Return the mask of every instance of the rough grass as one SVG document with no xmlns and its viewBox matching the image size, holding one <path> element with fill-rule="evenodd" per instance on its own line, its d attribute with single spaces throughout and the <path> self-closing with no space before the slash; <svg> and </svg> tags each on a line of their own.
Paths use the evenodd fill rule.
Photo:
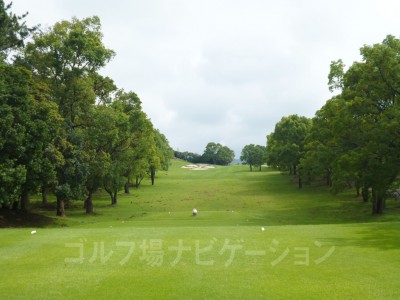
<svg viewBox="0 0 400 300">
<path fill-rule="evenodd" d="M 300 192 L 289 178 L 271 170 L 250 173 L 245 166 L 220 167 L 206 171 L 194 171 L 180 168 L 185 162 L 175 161 L 170 171 L 158 173 L 155 187 L 146 181 L 139 190 L 132 189 L 130 196 L 120 194 L 117 207 L 111 207 L 109 198 L 100 192 L 95 198 L 95 216 L 85 216 L 81 202 L 75 202 L 67 212 L 67 218 L 57 219 L 53 207 L 41 208 L 39 203 L 33 203 L 35 215 L 43 219 L 36 227 L 31 222 L 14 224 L 4 221 L 7 217 L 2 215 L 3 225 L 24 227 L 0 229 L 0 291 L 2 299 L 119 299 L 123 298 L 146 299 L 400 299 L 400 289 L 398 285 L 400 261 L 400 202 L 389 201 L 386 214 L 372 217 L 370 204 L 365 205 L 350 192 L 337 196 L 330 195 L 324 186 L 307 186 Z M 200 214 L 193 218 L 190 213 L 195 206 Z"/>
</svg>

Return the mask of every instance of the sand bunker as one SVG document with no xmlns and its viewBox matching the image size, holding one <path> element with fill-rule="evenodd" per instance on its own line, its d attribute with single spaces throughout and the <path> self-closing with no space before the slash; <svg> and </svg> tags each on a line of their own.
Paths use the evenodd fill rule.
<svg viewBox="0 0 400 300">
<path fill-rule="evenodd" d="M 215 166 L 207 164 L 189 164 L 191 165 L 182 166 L 182 168 L 194 170 L 206 170 L 215 168 Z"/>
</svg>

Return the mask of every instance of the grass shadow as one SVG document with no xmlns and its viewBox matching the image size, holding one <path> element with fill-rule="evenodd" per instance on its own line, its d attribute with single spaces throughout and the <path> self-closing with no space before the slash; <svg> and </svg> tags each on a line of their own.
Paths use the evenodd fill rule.
<svg viewBox="0 0 400 300">
<path fill-rule="evenodd" d="M 395 250 L 400 248 L 400 241 L 399 236 L 400 226 L 400 222 L 392 222 L 388 223 L 382 222 L 384 223 L 370 223 L 362 225 L 362 229 L 357 231 L 349 237 L 344 236 L 342 237 L 339 236 L 334 238 L 324 238 L 318 239 L 322 241 L 324 240 L 335 245 L 347 246 L 350 247 L 371 248 L 378 249 L 382 251 L 391 250 Z"/>
<path fill-rule="evenodd" d="M 38 227 L 43 228 L 52 225 L 56 223 L 55 219 L 38 213 L 30 212 L 17 211 L 6 209 L 0 209 L 0 228 L 17 228 Z"/>
</svg>

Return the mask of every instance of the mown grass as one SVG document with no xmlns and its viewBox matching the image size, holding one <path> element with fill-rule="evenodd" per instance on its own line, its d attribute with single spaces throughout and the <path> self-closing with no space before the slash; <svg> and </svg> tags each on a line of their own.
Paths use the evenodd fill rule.
<svg viewBox="0 0 400 300">
<path fill-rule="evenodd" d="M 110 206 L 110 201 L 105 194 L 99 193 L 95 200 L 95 216 L 85 216 L 81 202 L 76 202 L 63 219 L 54 218 L 54 209 L 41 209 L 39 204 L 33 204 L 36 213 L 46 218 L 41 227 L 5 228 L 0 230 L 0 294 L 2 299 L 117 299 L 121 298 L 142 299 L 400 299 L 400 289 L 398 285 L 400 261 L 400 203 L 389 200 L 386 212 L 383 216 L 372 216 L 370 207 L 354 197 L 351 192 L 336 196 L 331 195 L 324 186 L 307 186 L 301 191 L 287 177 L 273 171 L 251 172 L 244 166 L 221 167 L 206 171 L 193 171 L 180 168 L 185 162 L 175 161 L 169 172 L 159 172 L 155 187 L 146 182 L 137 190 L 133 189 L 130 195 L 120 194 L 117 207 Z M 200 214 L 193 218 L 190 213 L 195 206 Z"/>
</svg>

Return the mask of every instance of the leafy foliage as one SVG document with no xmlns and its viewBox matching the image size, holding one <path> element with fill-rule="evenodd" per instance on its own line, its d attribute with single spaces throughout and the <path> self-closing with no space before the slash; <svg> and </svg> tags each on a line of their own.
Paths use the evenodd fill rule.
<svg viewBox="0 0 400 300">
<path fill-rule="evenodd" d="M 12 7 L 12 3 L 5 5 L 4 1 L 0 0 L 0 58 L 3 59 L 7 57 L 7 52 L 13 49 L 20 48 L 24 46 L 24 40 L 32 33 L 38 28 L 34 27 L 29 28 L 23 20 L 27 15 L 27 13 L 21 16 L 18 16 L 9 11 Z"/>
<path fill-rule="evenodd" d="M 226 165 L 230 164 L 233 160 L 235 155 L 233 151 L 226 146 L 224 146 L 218 143 L 211 142 L 207 144 L 207 145 L 202 156 L 202 162 L 207 163 L 219 165 Z"/>
<path fill-rule="evenodd" d="M 184 152 L 174 151 L 174 157 L 185 160 L 194 163 L 200 163 L 222 165 L 229 165 L 233 160 L 235 155 L 234 151 L 229 148 L 218 143 L 211 142 L 207 144 L 207 145 L 202 155 L 190 152 Z"/>
<path fill-rule="evenodd" d="M 113 51 L 105 47 L 102 41 L 101 24 L 97 16 L 80 20 L 74 17 L 71 21 L 62 21 L 45 31 L 36 32 L 29 43 L 19 53 L 12 65 L 5 62 L 0 62 L 0 110 L 2 117 L 0 121 L 0 203 L 3 207 L 18 206 L 25 210 L 29 203 L 29 194 L 40 191 L 45 203 L 47 191 L 51 191 L 57 196 L 57 215 L 65 216 L 64 205 L 66 201 L 86 198 L 85 205 L 87 213 L 93 213 L 92 194 L 101 186 L 110 193 L 112 204 L 116 204 L 119 190 L 133 175 L 142 178 L 150 174 L 153 183 L 156 170 L 160 168 L 167 170 L 172 151 L 165 136 L 155 129 L 142 109 L 140 100 L 134 92 L 126 92 L 118 89 L 111 78 L 101 76 L 98 72 L 114 55 Z M 0 52 L 24 46 L 23 41 L 33 30 L 18 22 L 25 16 L 17 17 L 7 12 L 12 5 L 5 7 L 2 0 L 0 6 L 0 23 L 1 27 Z"/>
<path fill-rule="evenodd" d="M 354 62 L 346 72 L 341 60 L 331 64 L 331 71 L 329 75 L 329 82 L 331 90 L 340 89 L 340 94 L 328 101 L 317 113 L 313 121 L 313 125 L 307 140 L 306 148 L 307 152 L 301 164 L 311 180 L 318 176 L 326 176 L 328 184 L 332 186 L 333 192 L 338 192 L 351 185 L 356 187 L 358 196 L 362 188 L 363 201 L 367 201 L 372 198 L 372 212 L 378 214 L 383 212 L 385 198 L 389 189 L 396 183 L 400 170 L 400 122 L 400 83 L 400 40 L 388 35 L 381 44 L 366 45 L 361 48 L 362 62 Z"/>
<path fill-rule="evenodd" d="M 289 170 L 291 174 L 297 175 L 297 168 L 304 153 L 304 142 L 311 126 L 311 120 L 305 117 L 295 115 L 291 115 L 283 118 L 276 124 L 274 132 L 267 136 L 267 146 L 266 150 L 267 154 L 267 164 L 276 167 L 278 167 L 283 170 Z"/>
<path fill-rule="evenodd" d="M 251 172 L 253 166 L 258 167 L 261 172 L 261 167 L 264 162 L 265 162 L 266 158 L 266 147 L 259 145 L 249 144 L 251 145 L 246 145 L 243 149 L 241 154 L 240 159 L 244 164 L 248 164 L 250 167 Z"/>
</svg>

